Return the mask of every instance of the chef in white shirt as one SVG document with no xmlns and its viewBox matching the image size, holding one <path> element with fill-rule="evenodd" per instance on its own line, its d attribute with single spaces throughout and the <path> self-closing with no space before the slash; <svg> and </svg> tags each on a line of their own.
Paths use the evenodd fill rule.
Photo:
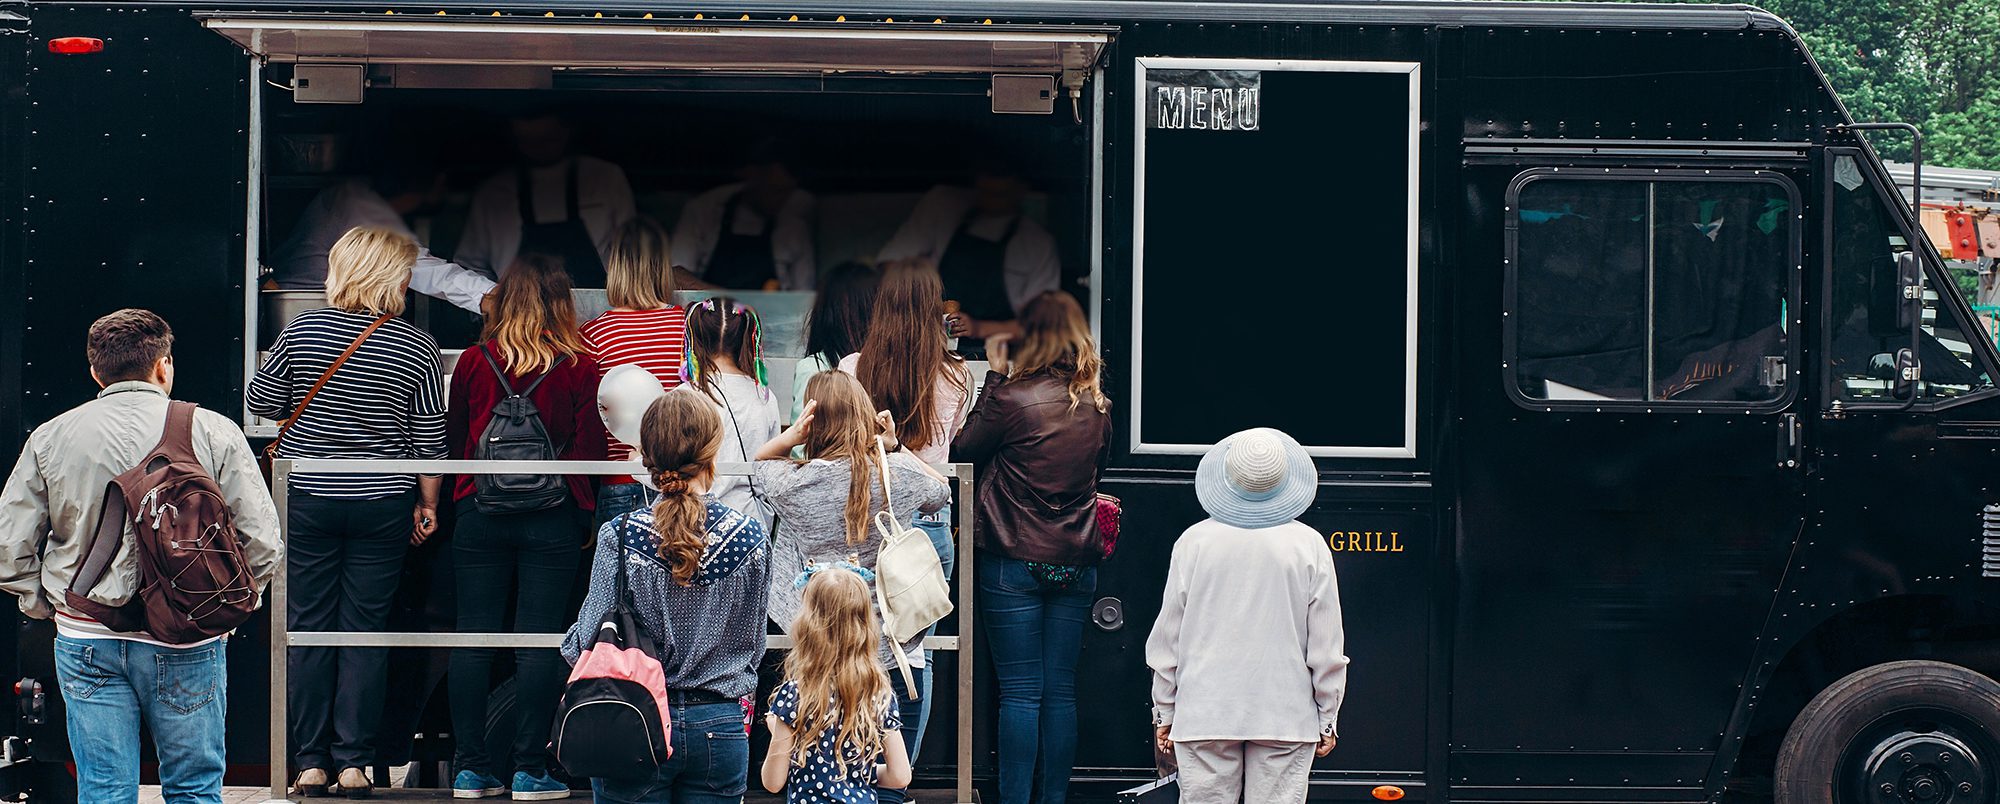
<svg viewBox="0 0 2000 804">
<path fill-rule="evenodd" d="M 604 259 L 616 228 L 637 213 L 632 192 L 624 171 L 613 163 L 572 153 L 572 127 L 557 114 L 537 112 L 512 119 L 511 134 L 522 164 L 492 176 L 476 190 L 469 210 L 466 227 L 454 257 L 458 263 L 495 277 L 525 250 L 561 257 L 578 288 L 604 288 Z M 519 190 L 525 183 L 533 191 L 525 196 Z"/>
<path fill-rule="evenodd" d="M 695 197 L 683 209 L 672 238 L 673 264 L 692 272 L 705 285 L 736 290 L 813 290 L 816 284 L 813 227 L 817 199 L 800 187 L 784 144 L 767 140 L 755 146 L 738 173 L 738 181 L 720 186 Z"/>
<path fill-rule="evenodd" d="M 1060 263 L 1055 240 L 1045 228 L 1024 214 L 1023 205 L 1028 189 L 1025 179 L 1012 167 L 996 161 L 975 164 L 972 187 L 935 187 L 922 198 L 911 215 L 877 257 L 883 261 L 918 257 L 935 261 L 943 281 L 946 300 L 957 302 L 957 311 L 950 314 L 953 335 L 961 337 L 960 351 L 979 352 L 977 340 L 1004 333 L 1017 334 L 1016 314 L 1041 292 L 1059 289 Z"/>
<path fill-rule="evenodd" d="M 403 216 L 432 205 L 442 193 L 441 174 L 425 169 L 390 167 L 371 180 L 354 179 L 334 184 L 321 191 L 307 206 L 289 238 L 274 251 L 271 279 L 283 289 L 319 289 L 324 287 L 329 249 L 349 230 L 363 226 L 387 228 L 414 237 Z M 489 278 L 432 255 L 428 249 L 420 247 L 418 259 L 412 271 L 410 290 L 441 299 L 473 313 L 480 312 L 480 302 L 495 285 Z"/>
</svg>

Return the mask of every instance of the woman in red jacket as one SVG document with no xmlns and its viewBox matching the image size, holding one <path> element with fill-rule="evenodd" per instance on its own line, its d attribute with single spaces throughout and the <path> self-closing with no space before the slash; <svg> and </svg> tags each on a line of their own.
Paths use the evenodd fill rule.
<svg viewBox="0 0 2000 804">
<path fill-rule="evenodd" d="M 558 460 L 604 460 L 607 438 L 597 412 L 598 371 L 578 331 L 569 276 L 557 260 L 530 254 L 514 262 L 495 289 L 493 310 L 479 344 L 463 352 L 451 377 L 446 425 L 452 458 L 473 459 L 476 446 L 491 436 L 495 407 L 514 392 L 531 401 Z M 456 576 L 457 629 L 461 632 L 502 632 L 508 598 L 514 597 L 513 632 L 562 633 L 568 625 L 572 585 L 579 569 L 595 498 L 590 477 L 569 476 L 562 485 L 567 494 L 524 495 L 503 490 L 472 475 L 459 475 L 452 494 L 457 513 L 453 548 Z M 516 654 L 518 724 L 511 757 L 488 758 L 483 741 L 495 648 L 459 648 L 450 659 L 449 700 L 457 743 L 454 797 L 474 799 L 511 793 L 514 801 L 568 798 L 569 788 L 548 776 L 547 733 L 566 668 L 556 650 L 520 650 Z M 494 774 L 512 769 L 511 785 Z"/>
</svg>

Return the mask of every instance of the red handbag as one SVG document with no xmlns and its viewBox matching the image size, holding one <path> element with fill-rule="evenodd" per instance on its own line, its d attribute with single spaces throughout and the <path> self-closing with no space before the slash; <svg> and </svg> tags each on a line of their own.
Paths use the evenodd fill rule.
<svg viewBox="0 0 2000 804">
<path fill-rule="evenodd" d="M 1101 539 L 1102 558 L 1109 559 L 1115 550 L 1122 522 L 1122 501 L 1117 497 L 1099 492 L 1095 496 L 1095 523 Z"/>
</svg>

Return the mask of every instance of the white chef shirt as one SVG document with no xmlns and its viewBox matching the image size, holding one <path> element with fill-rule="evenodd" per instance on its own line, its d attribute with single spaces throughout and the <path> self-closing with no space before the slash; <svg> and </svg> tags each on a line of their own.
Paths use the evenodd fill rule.
<svg viewBox="0 0 2000 804">
<path fill-rule="evenodd" d="M 460 264 L 494 277 L 518 256 L 522 232 L 517 190 L 519 169 L 510 167 L 492 176 L 477 189 L 470 206 L 466 227 L 453 258 Z M 579 213 L 602 258 L 607 253 L 616 228 L 637 214 L 634 199 L 624 171 L 618 165 L 588 156 L 572 157 L 576 163 Z M 566 220 L 566 189 L 570 159 L 553 165 L 528 169 L 534 190 L 533 209 L 537 223 L 554 223 Z"/>
<path fill-rule="evenodd" d="M 974 194 L 968 187 L 937 186 L 925 194 L 909 217 L 878 255 L 878 259 L 885 261 L 916 257 L 939 260 L 973 208 Z M 1021 217 L 1019 226 L 1004 253 L 1005 284 L 1009 301 L 1017 313 L 1039 294 L 1058 289 L 1060 282 L 1060 263 L 1055 241 L 1046 229 L 1032 219 Z M 1014 216 L 982 216 L 972 221 L 966 231 L 972 236 L 994 241 L 1003 237 L 1014 220 Z"/>
<path fill-rule="evenodd" d="M 817 203 L 815 197 L 802 190 L 795 190 L 778 211 L 771 235 L 776 276 L 783 290 L 814 290 L 816 285 L 813 225 Z M 682 210 L 672 237 L 672 264 L 704 276 L 721 234 L 720 229 L 730 201 L 745 187 L 742 183 L 731 183 L 705 192 L 690 200 Z M 732 229 L 735 234 L 756 235 L 765 230 L 767 219 L 754 205 L 745 203 L 738 206 Z"/>
<path fill-rule="evenodd" d="M 359 226 L 382 227 L 416 238 L 400 214 L 378 193 L 361 180 L 349 180 L 325 188 L 311 201 L 297 223 L 291 237 L 276 250 L 272 262 L 274 281 L 286 289 L 319 289 L 325 286 L 330 248 L 348 231 Z M 474 313 L 480 312 L 480 301 L 494 285 L 490 279 L 434 256 L 421 246 L 409 287 L 416 292 L 439 298 Z"/>
</svg>

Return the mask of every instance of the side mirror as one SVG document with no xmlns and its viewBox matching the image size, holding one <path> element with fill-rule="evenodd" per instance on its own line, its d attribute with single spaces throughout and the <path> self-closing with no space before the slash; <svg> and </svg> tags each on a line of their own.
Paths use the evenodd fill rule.
<svg viewBox="0 0 2000 804">
<path fill-rule="evenodd" d="M 1893 385 L 1893 397 L 1900 401 L 1914 400 L 1918 384 L 1921 379 L 1921 367 L 1914 351 L 1909 348 L 1901 348 L 1895 355 L 1895 379 Z"/>
<path fill-rule="evenodd" d="M 1917 391 L 1922 375 L 1919 357 L 1923 333 L 1921 328 L 1924 305 L 1922 267 L 1915 252 L 1904 251 L 1896 255 L 1898 282 L 1900 288 L 1899 323 L 1909 332 L 1909 346 L 1898 350 L 1895 357 L 1895 378 L 1892 391 L 1895 398 L 1903 402 L 1905 408 L 1915 404 L 1918 398 Z"/>
<path fill-rule="evenodd" d="M 1904 251 L 1896 254 L 1895 259 L 1897 271 L 1899 301 L 1898 308 L 1898 328 L 1915 333 L 1919 328 L 1923 308 L 1922 275 L 1921 265 L 1914 252 Z"/>
</svg>

